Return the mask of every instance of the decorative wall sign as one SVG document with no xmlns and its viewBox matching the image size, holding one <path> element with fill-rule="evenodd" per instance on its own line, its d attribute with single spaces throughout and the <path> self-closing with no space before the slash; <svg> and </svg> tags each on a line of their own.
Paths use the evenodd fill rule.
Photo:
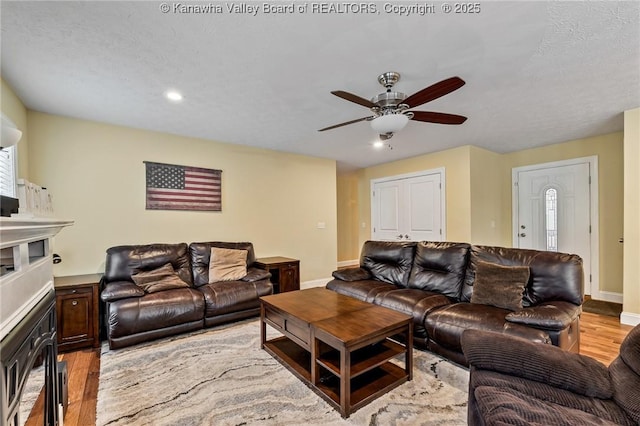
<svg viewBox="0 0 640 426">
<path fill-rule="evenodd" d="M 210 211 L 221 211 L 221 170 L 209 169 L 151 162 L 145 161 L 146 171 L 146 210 L 187 210 Z"/>
</svg>

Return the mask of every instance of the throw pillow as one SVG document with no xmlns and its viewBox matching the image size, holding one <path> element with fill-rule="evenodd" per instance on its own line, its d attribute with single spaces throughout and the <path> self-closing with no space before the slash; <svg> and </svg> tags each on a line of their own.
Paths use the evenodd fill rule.
<svg viewBox="0 0 640 426">
<path fill-rule="evenodd" d="M 478 261 L 472 295 L 471 299 L 471 303 L 489 305 L 514 311 L 523 308 L 522 300 L 524 290 L 528 282 L 530 274 L 530 269 L 526 266 L 506 266 L 482 261 Z"/>
<path fill-rule="evenodd" d="M 230 281 L 239 280 L 247 275 L 247 250 L 228 249 L 224 248 L 212 247 L 211 252 L 209 268 L 209 284 L 222 281 Z"/>
<path fill-rule="evenodd" d="M 174 270 L 171 264 L 169 263 L 153 270 L 141 272 L 132 275 L 132 278 L 135 284 L 143 289 L 147 293 L 154 293 L 160 291 L 172 289 L 189 287 L 189 284 L 182 280 Z"/>
</svg>

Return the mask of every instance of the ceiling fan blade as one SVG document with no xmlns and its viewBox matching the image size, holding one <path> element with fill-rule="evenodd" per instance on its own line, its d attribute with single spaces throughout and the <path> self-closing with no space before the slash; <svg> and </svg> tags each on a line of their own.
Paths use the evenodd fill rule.
<svg viewBox="0 0 640 426">
<path fill-rule="evenodd" d="M 331 91 L 332 94 L 341 98 L 369 108 L 375 107 L 376 105 L 372 103 L 372 102 L 368 100 L 348 92 L 342 91 Z"/>
<path fill-rule="evenodd" d="M 456 125 L 464 123 L 468 118 L 463 116 L 452 114 L 442 113 L 438 112 L 420 111 L 410 111 L 414 114 L 412 120 L 420 121 L 425 122 L 429 122 L 443 124 Z"/>
<path fill-rule="evenodd" d="M 368 116 L 370 117 L 366 117 L 357 119 L 327 127 L 319 130 L 317 131 L 324 131 L 340 127 L 358 122 L 368 120 L 369 120 L 375 117 L 372 116 Z"/>
<path fill-rule="evenodd" d="M 413 108 L 436 99 L 454 91 L 465 85 L 465 81 L 456 76 L 441 81 L 417 92 L 405 99 L 402 103 L 407 105 L 411 108 Z"/>
</svg>

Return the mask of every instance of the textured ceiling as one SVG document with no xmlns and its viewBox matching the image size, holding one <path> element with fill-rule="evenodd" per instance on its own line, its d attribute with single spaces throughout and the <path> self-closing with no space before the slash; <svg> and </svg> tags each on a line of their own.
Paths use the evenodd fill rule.
<svg viewBox="0 0 640 426">
<path fill-rule="evenodd" d="M 355 13 L 349 8 L 360 3 L 318 2 L 331 10 L 342 7 L 350 13 L 312 13 L 312 2 L 306 13 L 229 13 L 228 4 L 262 7 L 263 2 L 167 2 L 170 11 L 162 14 L 160 2 L 13 2 L 1 1 L 1 73 L 29 109 L 132 127 L 336 159 L 342 169 L 362 167 L 469 144 L 502 153 L 622 130 L 623 111 L 640 106 L 640 3 L 636 1 L 576 2 L 481 2 L 479 14 L 442 13 L 443 3 L 433 2 L 434 14 L 404 16 L 385 11 L 385 2 L 373 2 L 378 13 Z M 408 95 L 445 78 L 458 75 L 468 83 L 459 90 L 416 109 L 462 114 L 470 118 L 459 127 L 410 121 L 406 128 L 390 140 L 393 149 L 374 150 L 371 144 L 376 138 L 367 121 L 320 133 L 316 129 L 369 115 L 369 110 L 331 95 L 331 90 L 345 90 L 368 99 L 383 91 L 376 78 L 384 71 L 399 71 L 402 76 L 395 89 Z M 180 13 L 180 5 L 221 6 L 222 13 Z M 179 105 L 168 102 L 162 94 L 173 87 L 186 97 Z M 401 6 L 426 3 L 395 2 Z"/>
</svg>

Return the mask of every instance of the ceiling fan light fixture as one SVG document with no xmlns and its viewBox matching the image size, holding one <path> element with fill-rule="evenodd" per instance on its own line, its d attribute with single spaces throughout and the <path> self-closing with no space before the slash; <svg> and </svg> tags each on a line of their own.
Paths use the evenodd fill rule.
<svg viewBox="0 0 640 426">
<path fill-rule="evenodd" d="M 409 121 L 409 117 L 403 114 L 386 114 L 376 118 L 370 122 L 372 128 L 376 133 L 381 134 L 394 133 L 399 131 L 403 129 Z"/>
<path fill-rule="evenodd" d="M 170 90 L 166 92 L 165 93 L 165 97 L 171 101 L 174 102 L 179 102 L 183 100 L 183 96 L 181 93 L 174 90 Z"/>
</svg>

